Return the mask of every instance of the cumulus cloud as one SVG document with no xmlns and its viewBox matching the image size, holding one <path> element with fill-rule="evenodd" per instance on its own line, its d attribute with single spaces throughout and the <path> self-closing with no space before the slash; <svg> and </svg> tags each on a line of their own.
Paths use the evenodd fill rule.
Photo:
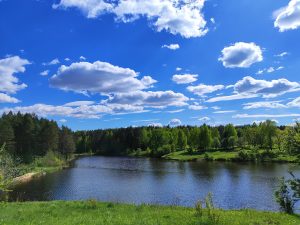
<svg viewBox="0 0 300 225">
<path fill-rule="evenodd" d="M 123 93 L 115 94 L 111 96 L 110 96 L 108 100 L 103 101 L 103 103 L 112 104 L 128 104 L 147 107 L 162 108 L 164 108 L 170 106 L 183 106 L 188 104 L 186 103 L 189 99 L 187 97 L 180 93 L 176 93 L 172 91 L 158 91 L 154 92 L 148 91 L 149 92 L 141 91 L 137 91 L 135 92 Z"/>
<path fill-rule="evenodd" d="M 16 103 L 20 102 L 19 100 L 6 94 L 2 93 L 0 93 L 0 103 Z"/>
<path fill-rule="evenodd" d="M 189 109 L 192 110 L 196 110 L 194 111 L 200 110 L 207 109 L 207 107 L 199 104 L 200 103 L 193 103 L 193 104 L 188 106 Z"/>
<path fill-rule="evenodd" d="M 184 74 L 178 75 L 180 74 L 177 74 L 173 75 L 172 79 L 175 83 L 180 84 L 185 84 L 192 83 L 196 81 L 197 81 L 198 75 L 196 74 Z"/>
<path fill-rule="evenodd" d="M 281 79 L 268 81 L 264 80 L 258 80 L 253 78 L 249 76 L 246 76 L 241 80 L 237 82 L 234 86 L 234 90 L 236 93 L 243 94 L 257 94 L 261 95 L 265 98 L 272 98 L 289 92 L 300 91 L 300 84 L 297 82 L 292 82 L 288 80 L 283 78 Z"/>
<path fill-rule="evenodd" d="M 255 63 L 260 62 L 263 60 L 263 56 L 261 48 L 254 43 L 251 43 L 239 42 L 227 47 L 225 47 L 222 51 L 222 55 L 219 59 L 219 61 L 222 61 L 224 67 L 229 68 L 247 68 L 251 66 L 251 65 Z"/>
<path fill-rule="evenodd" d="M 180 48 L 179 44 L 172 44 L 168 45 L 163 45 L 162 48 L 167 48 L 171 50 L 176 50 Z"/>
<path fill-rule="evenodd" d="M 43 63 L 44 66 L 48 66 L 60 64 L 60 62 L 58 58 L 53 59 L 52 61 Z"/>
<path fill-rule="evenodd" d="M 204 96 L 206 94 L 212 93 L 223 89 L 225 88 L 224 85 L 210 85 L 200 84 L 196 86 L 188 86 L 187 89 L 189 91 L 196 95 L 200 96 Z"/>
<path fill-rule="evenodd" d="M 131 22 L 140 18 L 143 17 L 148 19 L 153 27 L 159 32 L 166 31 L 172 34 L 179 34 L 185 38 L 198 37 L 205 35 L 208 31 L 206 27 L 206 22 L 201 12 L 203 8 L 205 0 L 154 0 L 150 1 L 140 0 L 133 0 L 129 1 L 125 0 L 108 1 L 100 0 L 62 0 L 57 4 L 52 5 L 55 9 L 60 8 L 64 9 L 71 8 L 78 8 L 85 14 L 87 18 L 96 18 L 105 13 L 115 14 L 116 20 L 126 23 Z"/>
<path fill-rule="evenodd" d="M 172 119 L 169 123 L 170 126 L 180 126 L 182 124 L 181 120 L 177 119 Z"/>
<path fill-rule="evenodd" d="M 31 64 L 28 60 L 20 58 L 19 56 L 11 56 L 13 57 L 9 57 L 2 59 L 0 59 L 0 73 L 1 77 L 0 82 L 0 92 L 14 94 L 19 91 L 27 87 L 27 85 L 23 83 L 20 83 L 18 78 L 14 75 L 17 73 L 21 73 L 25 72 L 25 66 Z"/>
<path fill-rule="evenodd" d="M 234 91 L 234 95 L 224 96 L 220 96 L 212 98 L 206 101 L 207 102 L 229 101 L 232 100 L 248 99 L 258 97 L 268 98 L 272 98 L 277 97 L 286 93 L 300 91 L 300 84 L 297 82 L 292 82 L 284 78 L 276 80 L 266 81 L 268 80 L 258 80 L 253 78 L 249 76 L 247 76 L 240 80 L 235 84 L 227 87 L 229 88 L 233 87 Z"/>
<path fill-rule="evenodd" d="M 283 32 L 289 30 L 293 30 L 299 28 L 300 24 L 300 0 L 291 0 L 287 6 L 281 9 L 276 11 L 275 14 L 276 19 L 274 23 L 274 26 L 279 29 L 280 32 Z"/>
<path fill-rule="evenodd" d="M 84 14 L 87 18 L 95 18 L 106 12 L 110 11 L 113 9 L 113 5 L 109 3 L 107 3 L 103 0 L 59 0 L 61 1 L 57 4 L 53 4 L 52 8 L 56 9 L 60 8 L 64 9 L 71 8 L 79 8 Z"/>
<path fill-rule="evenodd" d="M 48 76 L 48 75 L 50 71 L 48 70 L 44 70 L 46 71 L 43 71 L 39 74 L 42 76 Z"/>
<path fill-rule="evenodd" d="M 246 109 L 250 109 L 265 108 L 270 108 L 274 109 L 283 108 L 287 108 L 287 106 L 283 104 L 278 101 L 266 101 L 262 102 L 254 102 L 242 104 L 245 106 L 242 108 Z"/>
<path fill-rule="evenodd" d="M 152 84 L 156 82 L 155 80 L 148 76 L 145 77 L 140 80 L 137 77 L 138 73 L 131 69 L 119 67 L 106 62 L 97 61 L 93 63 L 85 62 L 72 63 L 69 67 L 64 65 L 60 67 L 55 75 L 51 77 L 50 81 L 50 85 L 57 88 L 68 91 L 72 91 L 80 93 L 85 93 L 85 92 L 106 94 L 117 93 L 124 93 L 136 91 L 145 89 L 149 88 Z"/>
</svg>

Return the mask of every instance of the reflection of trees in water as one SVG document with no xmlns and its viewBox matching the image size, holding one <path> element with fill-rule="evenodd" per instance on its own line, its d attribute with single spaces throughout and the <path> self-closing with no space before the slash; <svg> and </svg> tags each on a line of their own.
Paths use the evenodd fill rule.
<svg viewBox="0 0 300 225">
<path fill-rule="evenodd" d="M 13 189 L 9 194 L 9 201 L 46 201 L 53 200 L 57 194 L 61 195 L 61 190 L 65 187 L 64 183 L 68 182 L 70 178 L 70 174 L 65 171 L 61 171 L 44 176 L 36 178 L 29 182 L 20 184 L 14 187 Z"/>
</svg>

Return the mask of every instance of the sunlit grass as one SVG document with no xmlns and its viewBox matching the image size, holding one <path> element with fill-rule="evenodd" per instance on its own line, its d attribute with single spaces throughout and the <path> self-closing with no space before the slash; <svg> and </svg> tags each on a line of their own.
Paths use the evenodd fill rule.
<svg viewBox="0 0 300 225">
<path fill-rule="evenodd" d="M 83 202 L 60 202 L 56 201 L 52 202 L 15 203 L 0 203 L 0 224 L 18 225 L 25 224 L 52 224 L 59 225 L 94 224 L 105 225 L 128 224 L 155 225 L 159 224 L 163 225 L 176 224 L 181 225 L 188 224 L 192 225 L 211 224 L 215 224 L 206 216 L 205 209 L 202 216 L 199 216 L 193 208 L 189 208 L 170 206 L 161 206 L 139 205 L 139 206 L 123 204 L 109 203 L 102 203 L 91 200 Z M 218 224 L 230 225 L 239 224 L 278 224 L 282 225 L 287 224 L 300 224 L 300 220 L 298 216 L 289 215 L 280 213 L 262 212 L 251 210 L 230 211 L 218 210 L 216 212 L 219 216 L 219 220 Z"/>
</svg>

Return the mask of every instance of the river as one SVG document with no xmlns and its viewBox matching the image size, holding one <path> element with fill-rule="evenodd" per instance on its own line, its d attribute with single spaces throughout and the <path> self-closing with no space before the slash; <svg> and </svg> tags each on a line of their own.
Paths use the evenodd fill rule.
<svg viewBox="0 0 300 225">
<path fill-rule="evenodd" d="M 73 167 L 47 175 L 16 187 L 10 194 L 10 200 L 42 201 L 55 200 L 73 200 L 96 199 L 101 201 L 122 202 L 139 204 L 143 203 L 169 205 L 194 206 L 196 201 L 205 197 L 209 192 L 213 193 L 215 203 L 219 207 L 226 209 L 232 209 L 251 208 L 261 210 L 279 210 L 274 198 L 274 191 L 278 183 L 278 177 L 288 176 L 288 171 L 292 170 L 296 175 L 300 175 L 300 166 L 291 164 L 261 163 L 205 162 L 186 162 L 168 161 L 156 159 L 115 157 L 90 156 L 92 157 L 82 157 L 75 161 Z"/>
</svg>

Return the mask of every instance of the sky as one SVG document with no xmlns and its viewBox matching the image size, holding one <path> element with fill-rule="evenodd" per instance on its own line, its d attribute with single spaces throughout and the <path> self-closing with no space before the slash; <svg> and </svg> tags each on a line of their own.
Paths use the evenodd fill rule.
<svg viewBox="0 0 300 225">
<path fill-rule="evenodd" d="M 300 45 L 300 0 L 267 0 L 261 1 L 241 0 L 79 0 L 0 0 L 0 113 L 10 112 L 34 113 L 41 117 L 52 119 L 75 130 L 85 130 L 135 126 L 157 126 L 200 125 L 204 123 L 214 125 L 232 123 L 236 125 L 248 124 L 269 119 L 274 120 L 279 124 L 291 124 L 300 117 Z"/>
</svg>

